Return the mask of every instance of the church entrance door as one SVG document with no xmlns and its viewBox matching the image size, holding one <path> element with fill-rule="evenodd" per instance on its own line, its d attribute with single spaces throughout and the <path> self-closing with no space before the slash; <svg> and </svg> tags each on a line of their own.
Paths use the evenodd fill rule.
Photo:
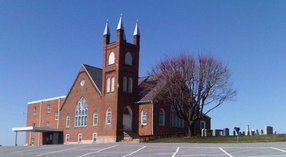
<svg viewBox="0 0 286 157">
<path fill-rule="evenodd" d="M 132 129 L 132 111 L 130 107 L 128 106 L 124 109 L 123 116 L 123 130 L 127 131 L 131 131 Z"/>
</svg>

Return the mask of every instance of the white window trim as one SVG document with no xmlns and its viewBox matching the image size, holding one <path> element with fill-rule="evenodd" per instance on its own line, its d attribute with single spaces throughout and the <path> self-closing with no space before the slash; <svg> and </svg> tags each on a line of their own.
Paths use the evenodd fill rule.
<svg viewBox="0 0 286 157">
<path fill-rule="evenodd" d="M 47 113 L 51 113 L 51 104 L 48 104 L 47 107 Z"/>
<path fill-rule="evenodd" d="M 69 128 L 70 126 L 70 116 L 66 116 L 66 128 Z"/>
<path fill-rule="evenodd" d="M 57 120 L 59 119 L 59 112 L 57 111 L 55 112 L 54 113 L 54 119 Z"/>
<path fill-rule="evenodd" d="M 92 142 L 95 143 L 96 143 L 97 139 L 97 133 L 93 133 L 92 136 Z M 94 136 L 96 140 L 94 142 Z"/>
<path fill-rule="evenodd" d="M 108 57 L 108 65 L 111 65 L 115 63 L 115 53 L 114 52 L 110 52 L 110 53 Z"/>
<path fill-rule="evenodd" d="M 115 90 L 115 77 L 113 77 L 115 76 L 111 77 L 111 92 L 114 92 Z"/>
<path fill-rule="evenodd" d="M 65 139 L 65 143 L 69 143 L 70 141 L 70 134 L 66 134 Z M 68 141 L 66 140 L 69 139 Z"/>
<path fill-rule="evenodd" d="M 106 125 L 110 125 L 112 121 L 112 109 L 110 108 L 109 107 L 106 111 Z M 110 122 L 108 122 L 108 115 L 110 109 Z"/>
<path fill-rule="evenodd" d="M 81 143 L 83 139 L 83 137 L 82 133 L 78 133 L 78 143 Z M 81 140 L 79 140 L 80 138 L 81 136 Z"/>
<path fill-rule="evenodd" d="M 86 99 L 83 97 L 81 97 L 79 101 L 77 103 L 75 111 L 74 122 L 74 126 L 77 127 L 86 127 L 88 122 L 87 123 L 88 119 L 88 105 Z M 78 109 L 78 108 L 80 104 L 81 106 L 79 107 L 84 107 L 79 110 Z"/>
<path fill-rule="evenodd" d="M 97 126 L 98 124 L 98 112 L 96 110 L 93 114 L 93 126 Z M 96 116 L 96 122 L 95 119 L 95 114 Z"/>
<path fill-rule="evenodd" d="M 111 78 L 109 77 L 107 77 L 106 82 L 106 92 L 109 93 L 110 92 Z"/>
<path fill-rule="evenodd" d="M 141 125 L 147 125 L 147 110 L 146 109 L 142 109 L 140 113 L 141 117 Z M 145 117 L 146 121 L 145 123 L 144 120 L 143 120 L 145 115 L 146 119 Z M 145 114 L 144 115 L 144 113 L 145 113 Z"/>
</svg>

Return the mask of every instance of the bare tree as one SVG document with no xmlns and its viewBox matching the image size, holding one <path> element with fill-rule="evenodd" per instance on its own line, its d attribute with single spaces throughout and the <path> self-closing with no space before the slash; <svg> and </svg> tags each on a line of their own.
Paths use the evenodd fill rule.
<svg viewBox="0 0 286 157">
<path fill-rule="evenodd" d="M 193 134 L 194 122 L 199 119 L 200 119 L 203 114 L 207 114 L 211 111 L 219 106 L 224 102 L 231 99 L 236 95 L 236 91 L 231 87 L 231 83 L 229 82 L 230 74 L 228 68 L 220 61 L 211 56 L 200 56 L 196 58 L 188 54 L 183 54 L 172 58 L 168 58 L 164 60 L 156 66 L 152 71 L 151 75 L 155 77 L 160 81 L 165 83 L 161 83 L 161 88 L 157 88 L 156 97 L 157 100 L 167 102 L 171 105 L 173 105 L 178 116 L 183 119 L 187 123 L 188 129 L 188 136 L 191 136 Z"/>
</svg>

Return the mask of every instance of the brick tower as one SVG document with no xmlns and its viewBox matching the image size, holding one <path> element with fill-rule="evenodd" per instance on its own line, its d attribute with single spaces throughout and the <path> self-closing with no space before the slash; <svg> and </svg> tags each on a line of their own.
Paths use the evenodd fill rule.
<svg viewBox="0 0 286 157">
<path fill-rule="evenodd" d="M 139 62 L 139 53 L 140 35 L 139 30 L 138 23 L 136 23 L 135 28 L 133 35 L 133 43 L 127 43 L 123 24 L 122 17 L 120 17 L 117 27 L 116 34 L 116 41 L 110 43 L 110 34 L 108 22 L 107 21 L 103 35 L 104 42 L 103 55 L 102 87 L 103 104 L 106 108 L 106 115 L 110 115 L 106 120 L 106 128 L 102 128 L 106 131 L 106 135 L 110 135 L 117 138 L 114 140 L 120 140 L 123 134 L 123 131 L 137 132 L 137 128 L 136 123 L 138 119 L 138 115 L 135 111 L 134 103 L 137 95 L 138 76 Z"/>
</svg>

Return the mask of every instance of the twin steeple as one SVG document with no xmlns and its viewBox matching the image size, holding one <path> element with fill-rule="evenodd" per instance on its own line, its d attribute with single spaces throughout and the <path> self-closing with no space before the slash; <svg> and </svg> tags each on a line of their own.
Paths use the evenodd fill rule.
<svg viewBox="0 0 286 157">
<path fill-rule="evenodd" d="M 122 14 L 119 19 L 119 21 L 117 27 L 117 39 L 115 40 L 120 41 L 126 41 L 126 36 L 124 30 L 123 22 L 122 18 Z M 133 35 L 133 44 L 140 46 L 139 45 L 140 35 L 138 23 L 138 21 L 137 19 Z M 110 42 L 110 33 L 108 20 L 107 20 L 104 31 L 103 35 L 104 37 L 104 44 L 109 44 Z"/>
</svg>

